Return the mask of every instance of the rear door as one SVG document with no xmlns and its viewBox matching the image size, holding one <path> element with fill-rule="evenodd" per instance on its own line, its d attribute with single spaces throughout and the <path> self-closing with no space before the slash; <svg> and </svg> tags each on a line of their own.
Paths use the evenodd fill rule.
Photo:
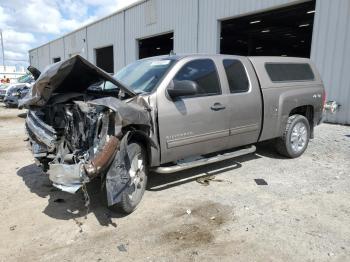
<svg viewBox="0 0 350 262">
<path fill-rule="evenodd" d="M 208 58 L 194 59 L 184 58 L 177 63 L 163 82 L 168 83 L 172 80 L 188 80 L 195 81 L 198 85 L 200 90 L 198 94 L 190 97 L 182 97 L 174 101 L 166 96 L 166 86 L 157 90 L 157 100 L 158 116 L 159 134 L 161 149 L 161 163 L 165 163 L 182 159 L 186 157 L 204 154 L 214 152 L 226 148 L 229 132 L 227 96 L 223 95 L 216 65 L 212 59 Z"/>
<path fill-rule="evenodd" d="M 228 101 L 229 125 L 229 133 L 228 146 L 232 148 L 257 142 L 261 128 L 262 110 L 262 99 L 259 84 L 252 66 L 248 59 L 241 57 L 226 56 L 222 58 L 220 65 L 225 76 L 223 78 L 224 80 L 222 84 L 227 86 L 230 93 L 227 96 Z"/>
</svg>

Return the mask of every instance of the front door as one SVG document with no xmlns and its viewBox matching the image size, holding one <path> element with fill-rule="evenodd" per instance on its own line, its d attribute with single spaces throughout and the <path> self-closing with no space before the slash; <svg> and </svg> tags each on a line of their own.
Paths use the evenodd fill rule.
<svg viewBox="0 0 350 262">
<path fill-rule="evenodd" d="M 159 134 L 161 150 L 161 163 L 165 163 L 175 161 L 187 157 L 205 154 L 221 150 L 227 147 L 227 141 L 229 134 L 228 110 L 227 97 L 222 92 L 216 66 L 213 59 L 184 59 L 179 61 L 172 72 L 174 81 L 190 80 L 196 82 L 199 90 L 198 94 L 173 100 L 167 96 L 165 87 L 157 93 L 158 122 L 159 126 Z"/>
</svg>

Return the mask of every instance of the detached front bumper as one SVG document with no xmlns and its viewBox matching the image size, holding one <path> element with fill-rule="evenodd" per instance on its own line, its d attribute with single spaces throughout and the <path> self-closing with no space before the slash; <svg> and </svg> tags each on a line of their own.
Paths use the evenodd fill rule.
<svg viewBox="0 0 350 262">
<path fill-rule="evenodd" d="M 71 164 L 73 165 L 65 164 L 50 164 L 50 167 L 48 171 L 49 177 L 55 187 L 60 189 L 65 192 L 74 193 L 81 188 L 84 182 L 89 182 L 89 180 L 85 173 L 85 171 L 82 162 L 77 164 Z"/>
</svg>

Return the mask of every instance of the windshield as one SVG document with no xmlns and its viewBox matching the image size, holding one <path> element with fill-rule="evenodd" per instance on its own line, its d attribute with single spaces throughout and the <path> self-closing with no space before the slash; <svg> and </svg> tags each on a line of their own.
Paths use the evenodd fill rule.
<svg viewBox="0 0 350 262">
<path fill-rule="evenodd" d="M 18 83 L 27 83 L 31 82 L 33 78 L 32 77 L 30 74 L 26 74 L 26 75 L 19 77 L 17 80 Z"/>
<path fill-rule="evenodd" d="M 174 59 L 162 58 L 151 58 L 153 59 L 139 60 L 125 67 L 116 73 L 113 77 L 122 83 L 127 87 L 136 93 L 140 93 L 151 92 L 156 86 L 167 71 L 172 65 L 175 61 Z M 106 82 L 104 89 L 112 89 L 117 87 L 110 82 Z"/>
</svg>

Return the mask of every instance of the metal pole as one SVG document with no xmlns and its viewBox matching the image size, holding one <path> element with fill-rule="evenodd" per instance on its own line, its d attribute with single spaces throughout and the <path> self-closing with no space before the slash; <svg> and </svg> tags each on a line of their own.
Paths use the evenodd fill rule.
<svg viewBox="0 0 350 262">
<path fill-rule="evenodd" d="M 2 52 L 3 64 L 5 70 L 5 57 L 4 52 L 5 54 L 4 50 L 3 39 L 2 31 L 0 28 L 0 34 L 1 42 Z"/>
</svg>

